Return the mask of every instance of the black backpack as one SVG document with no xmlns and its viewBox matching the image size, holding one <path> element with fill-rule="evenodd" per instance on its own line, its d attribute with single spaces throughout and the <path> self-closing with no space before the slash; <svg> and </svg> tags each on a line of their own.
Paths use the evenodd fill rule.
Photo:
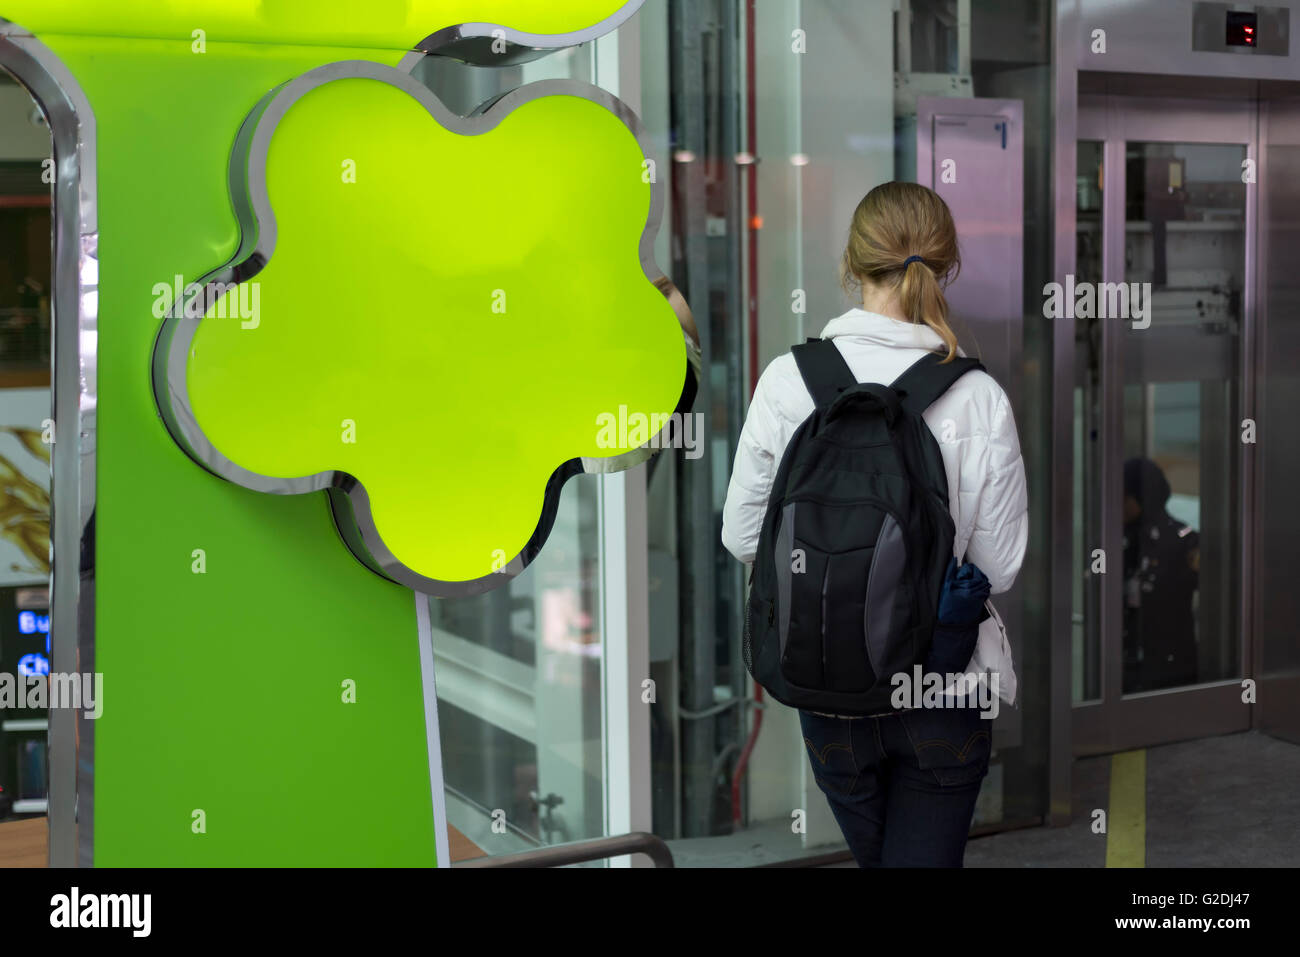
<svg viewBox="0 0 1300 957">
<path fill-rule="evenodd" d="M 923 662 L 929 649 L 944 577 L 953 552 L 955 528 L 949 511 L 947 481 L 939 446 L 921 414 L 962 375 L 982 366 L 977 360 L 959 357 L 945 364 L 932 352 L 915 363 L 891 385 L 858 383 L 832 340 L 810 340 L 792 351 L 816 407 L 790 439 L 777 471 L 759 538 L 746 612 L 743 647 L 746 665 L 754 679 L 779 701 L 791 707 L 845 715 L 883 714 L 891 711 L 892 676 Z"/>
</svg>

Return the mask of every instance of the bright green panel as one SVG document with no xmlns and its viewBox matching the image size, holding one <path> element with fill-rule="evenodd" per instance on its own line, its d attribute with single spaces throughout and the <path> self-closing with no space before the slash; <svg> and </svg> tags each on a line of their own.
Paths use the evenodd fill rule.
<svg viewBox="0 0 1300 957">
<path fill-rule="evenodd" d="M 5 0 L 0 15 L 37 33 L 80 34 L 191 40 L 193 30 L 203 29 L 209 42 L 222 43 L 234 41 L 407 49 L 438 30 L 463 23 L 486 22 L 538 34 L 565 34 L 595 26 L 628 6 L 627 0 L 366 0 L 362 4 L 351 0 Z"/>
<path fill-rule="evenodd" d="M 568 458 L 613 456 L 643 443 L 600 431 L 599 418 L 626 409 L 667 418 L 680 400 L 687 360 L 680 321 L 664 296 L 645 276 L 637 248 L 651 207 L 641 148 L 622 122 L 595 102 L 571 96 L 549 96 L 520 105 L 489 133 L 470 137 L 444 129 L 416 98 L 388 83 L 354 77 L 315 88 L 289 109 L 272 139 L 266 179 L 279 235 L 268 265 L 253 279 L 258 295 L 240 290 L 241 301 L 261 305 L 257 322 L 208 317 L 195 334 L 188 369 L 189 402 L 206 437 L 236 465 L 269 477 L 294 477 L 341 469 L 366 486 L 379 535 L 402 564 L 431 579 L 459 582 L 484 576 L 521 551 L 537 526 L 548 478 Z"/>
<path fill-rule="evenodd" d="M 411 593 L 363 570 L 339 542 L 323 494 L 287 498 L 258 494 L 209 475 L 183 454 L 160 423 L 152 395 L 148 361 L 159 322 L 152 313 L 154 283 L 201 273 L 234 254 L 238 235 L 226 188 L 231 139 L 242 120 L 265 91 L 326 61 L 374 55 L 360 50 L 227 45 L 198 57 L 184 43 L 41 37 L 76 75 L 97 114 L 100 242 L 96 665 L 105 675 L 105 710 L 95 735 L 95 860 L 100 865 L 433 864 L 434 844 L 414 607 Z M 357 704 L 341 704 L 341 682 L 357 682 Z M 207 834 L 191 833 L 192 810 L 207 812 Z M 191 573 L 193 549 L 206 552 L 206 575 Z"/>
</svg>

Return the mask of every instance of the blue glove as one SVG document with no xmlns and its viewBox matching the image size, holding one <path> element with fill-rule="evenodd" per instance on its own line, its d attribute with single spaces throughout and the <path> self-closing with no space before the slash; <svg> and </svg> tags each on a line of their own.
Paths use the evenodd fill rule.
<svg viewBox="0 0 1300 957">
<path fill-rule="evenodd" d="M 938 622 L 947 625 L 964 625 L 977 624 L 989 616 L 983 602 L 990 596 L 991 586 L 987 578 L 975 564 L 970 562 L 958 565 L 955 557 L 950 559 L 941 593 L 938 610 Z"/>
<path fill-rule="evenodd" d="M 938 621 L 934 629 L 925 664 L 926 673 L 953 674 L 964 672 L 974 653 L 978 638 L 979 623 L 989 616 L 984 604 L 992 589 L 987 578 L 973 562 L 959 565 L 954 557 L 949 562 L 938 608 Z"/>
</svg>

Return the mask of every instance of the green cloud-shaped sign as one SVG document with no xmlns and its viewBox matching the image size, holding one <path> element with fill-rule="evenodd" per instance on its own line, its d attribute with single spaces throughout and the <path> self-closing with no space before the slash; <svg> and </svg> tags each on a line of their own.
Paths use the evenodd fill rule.
<svg viewBox="0 0 1300 957">
<path fill-rule="evenodd" d="M 472 118 L 458 117 L 408 74 L 363 60 L 316 68 L 266 96 L 243 125 L 231 164 L 231 188 L 243 231 L 234 260 L 196 283 L 168 312 L 154 354 L 154 389 L 168 429 L 192 457 L 216 474 L 249 488 L 284 495 L 327 489 L 343 539 L 368 566 L 394 580 L 434 595 L 473 594 L 495 586 L 528 564 L 546 540 L 563 480 L 581 471 L 613 471 L 643 461 L 662 441 L 668 417 L 690 406 L 698 361 L 693 325 L 682 298 L 653 265 L 652 248 L 661 195 L 629 110 L 599 88 L 571 81 L 547 81 L 512 91 Z M 642 431 L 607 428 L 611 418 L 654 423 L 654 441 Z"/>
</svg>

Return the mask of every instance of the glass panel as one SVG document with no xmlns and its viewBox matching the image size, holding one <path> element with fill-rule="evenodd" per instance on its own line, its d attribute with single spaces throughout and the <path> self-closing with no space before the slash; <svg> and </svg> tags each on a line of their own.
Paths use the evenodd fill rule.
<svg viewBox="0 0 1300 957">
<path fill-rule="evenodd" d="M 760 176 L 743 133 L 740 6 L 735 0 L 671 0 L 646 4 L 640 12 L 643 101 L 651 112 L 646 119 L 671 147 L 670 233 L 671 275 L 690 303 L 700 335 L 702 376 L 694 407 L 696 433 L 705 443 L 689 455 L 676 450 L 653 461 L 648 478 L 651 610 L 650 673 L 660 691 L 650 719 L 654 828 L 663 838 L 686 840 L 672 846 L 680 861 L 699 860 L 703 844 L 686 843 L 727 833 L 745 809 L 746 790 L 730 787 L 748 730 L 750 692 L 739 647 L 744 595 L 743 568 L 720 546 L 721 512 L 745 405 L 747 324 L 746 237 L 761 225 L 746 222 L 745 186 Z"/>
<path fill-rule="evenodd" d="M 1101 378 L 1100 326 L 1096 317 L 1076 318 L 1076 372 L 1074 402 L 1074 584 L 1072 604 L 1072 700 L 1074 704 L 1101 699 L 1100 604 L 1101 576 L 1092 573 L 1092 552 L 1101 540 L 1100 532 Z M 1103 143 L 1083 140 L 1077 144 L 1076 188 L 1076 287 L 1083 283 L 1099 284 L 1102 276 Z"/>
<path fill-rule="evenodd" d="M 1128 694 L 1231 678 L 1240 673 L 1238 611 L 1240 600 L 1238 494 L 1239 413 L 1238 386 L 1239 342 L 1244 275 L 1245 187 L 1240 178 L 1246 147 L 1238 145 L 1127 143 L 1125 257 L 1132 323 L 1124 323 L 1124 484 L 1123 693 Z"/>
<path fill-rule="evenodd" d="M 697 401 L 715 460 L 660 462 L 650 484 L 652 516 L 660 493 L 677 521 L 652 522 L 651 585 L 651 673 L 659 693 L 651 716 L 655 831 L 669 840 L 678 865 L 756 864 L 843 848 L 842 838 L 808 766 L 795 712 L 765 697 L 761 711 L 754 706 L 754 687 L 739 660 L 741 568 L 719 545 L 718 513 L 755 374 L 854 304 L 839 287 L 837 269 L 854 207 L 873 186 L 892 179 L 915 180 L 919 96 L 986 97 L 1019 100 L 1024 110 L 1024 254 L 1022 389 L 1016 414 L 1025 454 L 1034 529 L 1047 528 L 1049 464 L 1051 329 L 1042 319 L 1042 288 L 1051 277 L 1050 74 L 1050 2 L 968 5 L 949 0 L 898 5 L 831 0 L 753 4 L 727 0 L 650 0 L 638 15 L 644 38 L 656 17 L 666 12 L 668 57 L 642 44 L 642 97 L 656 103 L 666 74 L 671 111 L 673 279 L 686 294 L 701 329 L 708 390 Z M 998 720 L 994 758 L 980 796 L 974 826 L 992 829 L 1042 819 L 1044 807 L 1048 710 L 1047 645 L 1027 639 L 1047 629 L 1046 535 L 1034 534 L 1013 602 L 1021 605 L 1020 710 Z M 802 832 L 790 827 L 795 808 L 807 811 Z M 1005 360 L 998 345 L 982 342 L 986 357 Z M 955 158 L 975 178 L 969 151 Z"/>
<path fill-rule="evenodd" d="M 555 525 L 546 545 L 532 565 L 505 586 L 483 595 L 460 599 L 430 599 L 449 823 L 489 854 L 511 853 L 532 846 L 598 837 L 604 834 L 602 731 L 600 681 L 602 644 L 599 609 L 598 476 L 573 477 L 562 493 Z M 494 813 L 507 831 L 492 830 Z"/>
</svg>

